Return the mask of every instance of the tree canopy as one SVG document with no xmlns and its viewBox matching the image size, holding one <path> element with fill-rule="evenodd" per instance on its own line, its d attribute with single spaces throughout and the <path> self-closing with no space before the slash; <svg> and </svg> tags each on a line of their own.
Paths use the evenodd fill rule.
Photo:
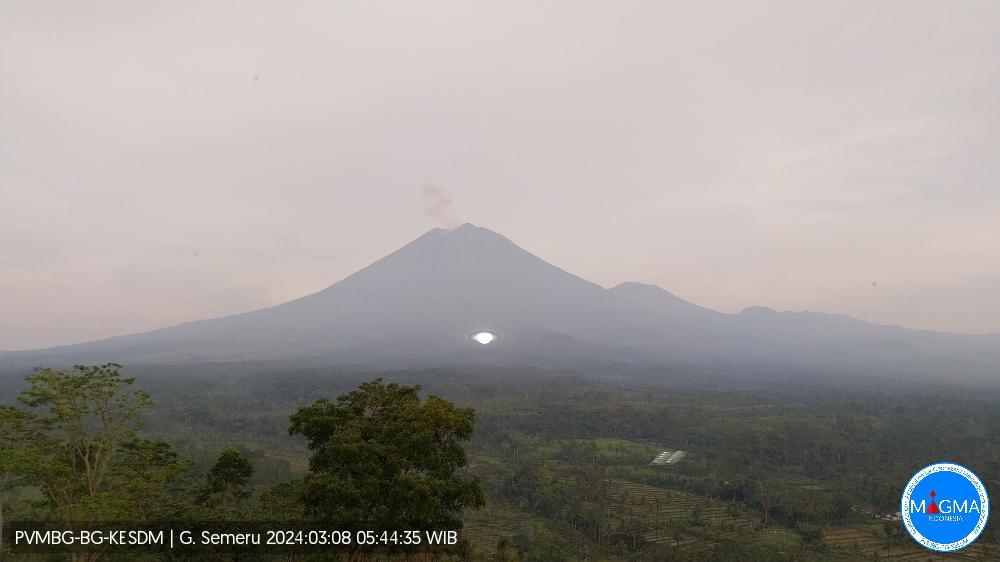
<svg viewBox="0 0 1000 562">
<path fill-rule="evenodd" d="M 316 518 L 361 524 L 371 528 L 424 528 L 443 525 L 460 526 L 459 514 L 463 508 L 484 505 L 484 495 L 479 480 L 457 474 L 467 461 L 462 443 L 472 437 L 474 417 L 473 409 L 458 408 L 449 401 L 433 396 L 420 400 L 420 386 L 386 385 L 380 379 L 362 384 L 358 389 L 341 396 L 334 403 L 324 399 L 301 409 L 291 417 L 290 434 L 305 436 L 312 453 L 309 464 L 310 470 L 302 485 L 302 500 L 309 514 Z"/>
<path fill-rule="evenodd" d="M 250 496 L 249 481 L 254 472 L 254 468 L 248 459 L 236 448 L 227 448 L 219 457 L 206 476 L 206 484 L 201 490 L 198 497 L 199 503 L 216 507 L 227 507 L 235 505 Z"/>
<path fill-rule="evenodd" d="M 125 518 L 137 519 L 171 515 L 170 510 L 179 503 L 169 486 L 188 468 L 166 443 L 140 438 L 137 434 L 143 409 L 152 402 L 146 394 L 132 389 L 133 379 L 121 377 L 121 365 L 110 363 L 98 366 L 76 366 L 68 373 L 50 369 L 39 369 L 26 379 L 30 386 L 18 398 L 27 408 L 0 407 L 0 455 L 4 460 L 4 470 L 42 489 L 57 518 L 67 521 Z"/>
</svg>

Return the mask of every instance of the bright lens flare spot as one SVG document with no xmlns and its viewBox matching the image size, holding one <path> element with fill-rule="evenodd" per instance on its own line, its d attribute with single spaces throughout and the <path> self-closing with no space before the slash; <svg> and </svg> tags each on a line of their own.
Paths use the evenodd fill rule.
<svg viewBox="0 0 1000 562">
<path fill-rule="evenodd" d="M 497 336 L 493 333 L 486 331 L 482 331 L 471 335 L 471 339 L 476 342 L 482 345 L 486 345 L 489 344 L 495 340 Z"/>
</svg>

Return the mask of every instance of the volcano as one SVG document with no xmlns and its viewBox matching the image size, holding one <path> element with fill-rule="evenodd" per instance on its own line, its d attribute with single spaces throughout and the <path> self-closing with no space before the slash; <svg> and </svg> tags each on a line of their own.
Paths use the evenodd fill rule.
<svg viewBox="0 0 1000 562">
<path fill-rule="evenodd" d="M 314 294 L 270 308 L 82 344 L 0 355 L 0 365 L 97 362 L 161 363 L 301 359 L 337 364 L 420 366 L 478 364 L 591 365 L 615 362 L 650 365 L 681 361 L 687 363 L 772 364 L 897 371 L 940 369 L 942 365 L 995 374 L 1000 361 L 1000 337 L 932 333 L 872 324 L 842 316 L 808 312 L 790 313 L 755 307 L 738 314 L 725 314 L 695 305 L 651 284 L 624 283 L 609 290 L 554 266 L 491 230 L 468 224 L 452 229 L 433 229 L 388 256 Z M 481 345 L 472 337 L 484 331 L 494 336 L 489 345 Z"/>
</svg>

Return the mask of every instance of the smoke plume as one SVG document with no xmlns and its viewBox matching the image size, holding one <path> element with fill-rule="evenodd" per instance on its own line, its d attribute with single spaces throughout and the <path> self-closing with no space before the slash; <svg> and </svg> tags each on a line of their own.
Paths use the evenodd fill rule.
<svg viewBox="0 0 1000 562">
<path fill-rule="evenodd" d="M 424 186 L 421 192 L 421 197 L 424 213 L 436 219 L 446 226 L 450 228 L 458 225 L 459 221 L 450 215 L 449 208 L 452 203 L 452 199 L 444 189 L 435 185 L 429 184 Z"/>
</svg>

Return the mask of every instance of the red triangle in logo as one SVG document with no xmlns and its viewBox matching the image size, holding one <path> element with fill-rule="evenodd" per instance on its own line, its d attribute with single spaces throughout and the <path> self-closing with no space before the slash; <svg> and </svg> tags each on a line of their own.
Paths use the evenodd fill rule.
<svg viewBox="0 0 1000 562">
<path fill-rule="evenodd" d="M 934 500 L 935 495 L 936 495 L 934 491 L 931 491 L 930 494 L 931 498 L 931 502 L 927 510 L 927 514 L 938 514 L 940 513 L 939 509 Z"/>
</svg>

